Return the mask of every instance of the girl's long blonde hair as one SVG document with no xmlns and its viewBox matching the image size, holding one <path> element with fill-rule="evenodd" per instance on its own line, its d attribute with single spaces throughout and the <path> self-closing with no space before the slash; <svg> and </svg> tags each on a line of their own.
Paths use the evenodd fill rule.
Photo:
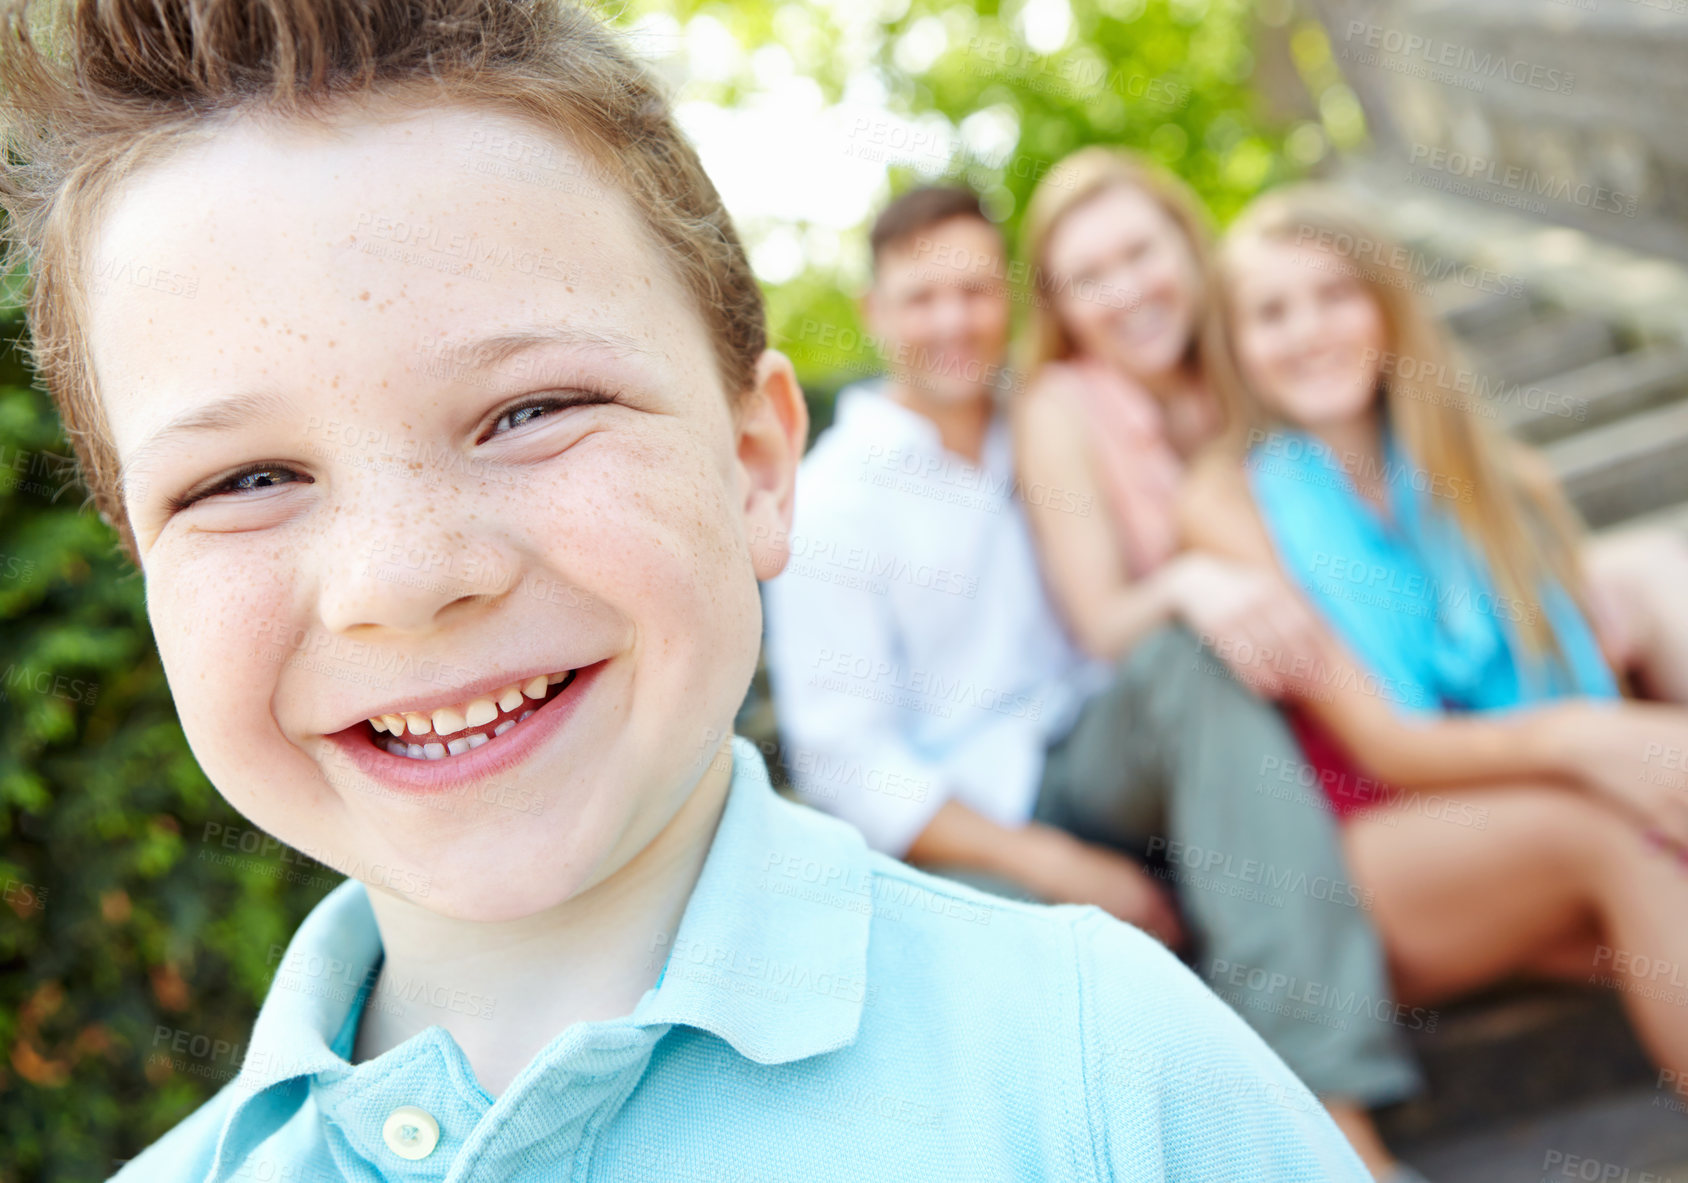
<svg viewBox="0 0 1688 1183">
<path fill-rule="evenodd" d="M 1030 263 L 1032 296 L 1020 367 L 1029 375 L 1048 362 L 1068 360 L 1077 350 L 1053 303 L 1057 278 L 1051 273 L 1047 257 L 1050 240 L 1058 226 L 1076 209 L 1105 192 L 1120 187 L 1138 190 L 1153 199 L 1181 231 L 1194 259 L 1205 302 L 1211 288 L 1209 282 L 1212 233 L 1204 205 L 1180 178 L 1130 151 L 1098 144 L 1077 150 L 1060 161 L 1039 182 L 1029 202 L 1023 229 L 1023 255 Z M 1200 360 L 1193 340 L 1189 362 Z"/>
<path fill-rule="evenodd" d="M 1477 553 L 1488 562 L 1498 591 L 1520 604 L 1537 605 L 1544 577 L 1556 580 L 1587 613 L 1578 554 L 1582 523 L 1543 461 L 1493 427 L 1477 411 L 1476 376 L 1415 296 L 1414 256 L 1354 210 L 1351 204 L 1321 185 L 1303 184 L 1272 191 L 1249 205 L 1228 230 L 1213 257 L 1218 297 L 1210 301 L 1202 345 L 1204 371 L 1227 409 L 1227 433 L 1221 445 L 1240 459 L 1251 443 L 1280 422 L 1244 377 L 1235 351 L 1233 310 L 1226 294 L 1235 279 L 1239 249 L 1247 241 L 1290 243 L 1326 252 L 1333 268 L 1359 279 L 1384 318 L 1387 345 L 1378 386 L 1386 416 L 1409 461 L 1442 482 L 1455 519 Z M 1532 611 L 1516 622 L 1525 644 L 1538 656 L 1559 656 L 1558 641 L 1544 612 Z M 1426 378 L 1420 384 L 1400 376 L 1407 371 Z"/>
</svg>

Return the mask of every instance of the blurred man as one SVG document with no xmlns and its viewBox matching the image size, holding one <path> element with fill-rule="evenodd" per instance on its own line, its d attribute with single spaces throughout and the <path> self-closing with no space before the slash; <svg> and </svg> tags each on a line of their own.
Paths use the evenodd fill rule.
<svg viewBox="0 0 1688 1183">
<path fill-rule="evenodd" d="M 875 847 L 1008 894 L 1096 903 L 1177 945 L 1182 931 L 1166 892 L 1130 858 L 1030 820 L 1047 747 L 1068 729 L 1106 673 L 1071 646 L 1045 596 L 1026 520 L 1015 496 L 1009 429 L 998 403 L 1004 387 L 1010 304 L 1001 235 L 966 190 L 932 188 L 914 191 L 886 209 L 871 232 L 875 280 L 863 303 L 863 319 L 888 364 L 889 376 L 841 391 L 833 426 L 820 437 L 801 470 L 789 573 L 768 585 L 770 676 L 795 783 L 808 800 L 857 824 Z"/>
</svg>

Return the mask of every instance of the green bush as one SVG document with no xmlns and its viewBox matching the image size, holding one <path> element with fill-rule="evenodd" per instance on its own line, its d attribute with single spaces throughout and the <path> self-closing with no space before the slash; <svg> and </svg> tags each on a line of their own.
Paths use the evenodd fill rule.
<svg viewBox="0 0 1688 1183">
<path fill-rule="evenodd" d="M 266 989 L 274 945 L 284 945 L 304 913 L 341 877 L 264 843 L 213 790 L 192 757 L 177 722 L 146 620 L 142 582 L 73 478 L 68 446 L 46 396 L 33 386 L 15 350 L 0 358 L 0 883 L 0 1180 L 101 1180 L 199 1105 L 239 1069 L 239 1054 Z M 13 309 L 3 325 L 8 341 L 19 337 L 22 319 Z"/>
</svg>

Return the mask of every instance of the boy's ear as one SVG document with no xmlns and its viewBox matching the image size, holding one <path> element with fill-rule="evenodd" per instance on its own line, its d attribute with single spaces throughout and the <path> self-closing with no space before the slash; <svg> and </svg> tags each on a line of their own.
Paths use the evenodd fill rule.
<svg viewBox="0 0 1688 1183">
<path fill-rule="evenodd" d="M 743 485 L 743 507 L 756 578 L 763 582 L 781 573 L 789 556 L 789 533 L 793 514 L 796 471 L 807 441 L 809 418 L 806 402 L 788 357 L 776 350 L 764 350 L 757 363 L 754 388 L 746 395 L 737 419 L 737 454 Z"/>
</svg>

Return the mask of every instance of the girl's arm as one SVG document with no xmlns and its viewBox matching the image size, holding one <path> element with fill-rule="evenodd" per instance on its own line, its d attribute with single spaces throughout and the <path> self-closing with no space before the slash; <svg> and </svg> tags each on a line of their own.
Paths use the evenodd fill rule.
<svg viewBox="0 0 1688 1183">
<path fill-rule="evenodd" d="M 1060 395 L 1047 385 L 1068 378 L 1047 372 L 1013 410 L 1020 478 L 1046 584 L 1071 635 L 1090 655 L 1113 661 L 1153 630 L 1176 620 L 1188 626 L 1251 690 L 1274 697 L 1287 690 L 1269 662 L 1241 668 L 1231 655 L 1240 652 L 1306 654 L 1313 621 L 1304 604 L 1264 571 L 1210 553 L 1186 552 L 1171 557 L 1143 579 L 1131 581 L 1092 463 L 1088 442 Z"/>
<path fill-rule="evenodd" d="M 1376 777 L 1407 787 L 1479 782 L 1578 778 L 1580 769 L 1565 729 L 1554 727 L 1559 705 L 1488 715 L 1433 715 L 1417 719 L 1402 716 L 1386 699 L 1355 689 L 1365 683 L 1356 659 L 1321 622 L 1316 645 L 1320 658 L 1307 669 L 1290 671 L 1291 689 L 1302 705 Z M 1241 561 L 1263 565 L 1291 587 L 1251 496 L 1240 463 L 1233 457 L 1211 451 L 1192 468 L 1180 506 L 1180 525 L 1188 543 Z"/>
<path fill-rule="evenodd" d="M 1017 464 L 1027 512 L 1045 580 L 1057 608 L 1076 642 L 1090 655 L 1111 660 L 1175 615 L 1175 563 L 1169 563 L 1142 580 L 1131 581 L 1110 518 L 1110 509 L 1095 476 L 1086 440 L 1063 400 L 1048 388 L 1049 382 L 1062 380 L 1046 374 L 1012 404 L 1012 416 Z"/>
</svg>

